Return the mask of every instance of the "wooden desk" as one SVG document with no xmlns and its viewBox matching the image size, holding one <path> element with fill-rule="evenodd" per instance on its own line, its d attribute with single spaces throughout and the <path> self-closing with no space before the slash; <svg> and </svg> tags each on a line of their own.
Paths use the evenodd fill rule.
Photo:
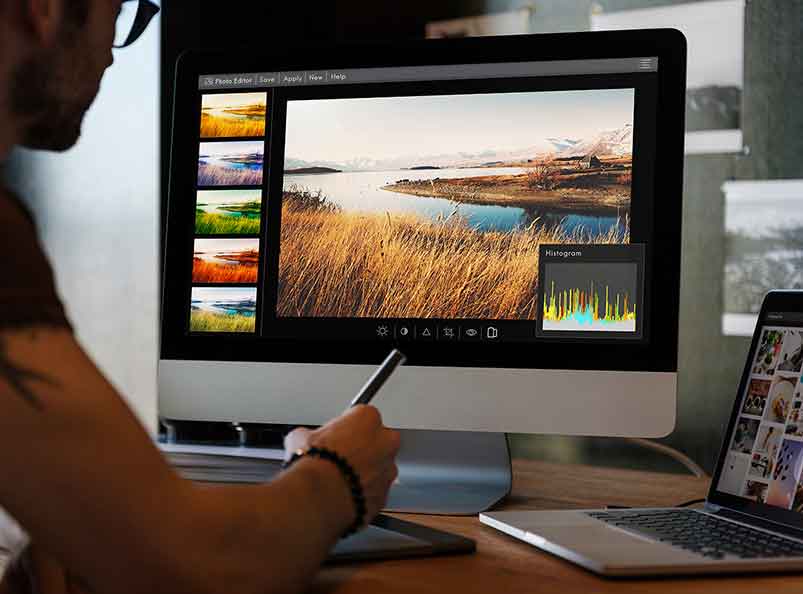
<svg viewBox="0 0 803 594">
<path fill-rule="evenodd" d="M 473 555 L 386 562 L 335 567 L 323 569 L 312 591 L 342 594 L 378 594 L 404 592 L 427 594 L 460 593 L 505 594 L 519 592 L 570 594 L 602 594 L 611 592 L 634 594 L 681 592 L 685 594 L 799 593 L 803 591 L 803 575 L 649 580 L 617 580 L 603 579 L 493 529 L 480 524 L 476 517 L 455 517 L 412 515 L 399 515 L 399 517 L 470 537 L 477 541 L 477 553 Z M 689 476 L 529 461 L 515 461 L 513 494 L 498 509 L 557 509 L 601 507 L 605 505 L 667 506 L 706 496 L 708 480 Z"/>
</svg>

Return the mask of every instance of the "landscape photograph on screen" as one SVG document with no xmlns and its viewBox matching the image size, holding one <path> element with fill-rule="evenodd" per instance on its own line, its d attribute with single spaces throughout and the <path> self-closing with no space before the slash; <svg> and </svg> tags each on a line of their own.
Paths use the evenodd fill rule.
<svg viewBox="0 0 803 594">
<path fill-rule="evenodd" d="M 198 178 L 197 182 L 199 186 L 260 186 L 263 178 L 264 140 L 254 141 L 206 142 L 200 144 L 199 157 Z"/>
<path fill-rule="evenodd" d="M 540 244 L 629 243 L 632 166 L 634 89 L 619 89 L 309 100 L 289 100 L 287 110 L 277 308 L 279 317 L 442 318 L 533 320 L 538 317 L 538 256 Z"/>
<path fill-rule="evenodd" d="M 267 93 L 243 93 L 207 94 L 202 97 L 201 126 L 201 138 L 264 136 L 267 106 Z"/>
<path fill-rule="evenodd" d="M 259 250 L 259 239 L 195 239 L 194 245 L 192 279 L 192 283 L 256 283 L 258 276 Z"/>
<path fill-rule="evenodd" d="M 202 190 L 197 192 L 196 207 L 195 230 L 196 235 L 258 235 L 261 226 L 262 192 L 260 188 L 241 190 Z"/>
<path fill-rule="evenodd" d="M 253 287 L 193 287 L 191 295 L 190 326 L 190 332 L 217 332 L 250 333 L 255 332 L 257 289 Z"/>
</svg>

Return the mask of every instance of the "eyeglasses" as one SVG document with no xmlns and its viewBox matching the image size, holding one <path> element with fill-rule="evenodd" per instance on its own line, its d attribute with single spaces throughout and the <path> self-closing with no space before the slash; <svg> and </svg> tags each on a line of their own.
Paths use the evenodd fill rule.
<svg viewBox="0 0 803 594">
<path fill-rule="evenodd" d="M 123 48 L 131 45 L 141 36 L 153 18 L 160 10 L 159 6 L 149 0 L 122 0 L 121 9 L 116 22 L 115 37 L 113 45 L 114 48 Z"/>
</svg>

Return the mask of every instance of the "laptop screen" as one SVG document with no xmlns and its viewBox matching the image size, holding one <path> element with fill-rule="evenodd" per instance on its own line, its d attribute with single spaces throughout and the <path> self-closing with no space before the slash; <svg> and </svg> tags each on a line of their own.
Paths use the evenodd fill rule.
<svg viewBox="0 0 803 594">
<path fill-rule="evenodd" d="M 796 312 L 768 312 L 760 322 L 758 339 L 748 370 L 749 375 L 740 400 L 737 419 L 728 438 L 728 450 L 717 487 L 719 491 L 759 503 L 803 513 L 803 380 L 801 376 L 803 364 L 803 314 Z"/>
</svg>

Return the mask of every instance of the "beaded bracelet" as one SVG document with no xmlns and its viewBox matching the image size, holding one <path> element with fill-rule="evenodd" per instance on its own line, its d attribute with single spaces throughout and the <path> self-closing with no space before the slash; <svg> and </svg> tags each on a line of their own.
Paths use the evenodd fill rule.
<svg viewBox="0 0 803 594">
<path fill-rule="evenodd" d="M 335 452 L 327 448 L 314 446 L 304 450 L 300 449 L 293 453 L 290 459 L 283 463 L 282 468 L 286 469 L 304 456 L 311 456 L 332 462 L 337 466 L 347 483 L 350 490 L 356 513 L 356 517 L 354 521 L 343 535 L 344 538 L 359 531 L 363 526 L 367 512 L 363 488 L 359 476 L 350 464 L 345 459 Z"/>
</svg>

